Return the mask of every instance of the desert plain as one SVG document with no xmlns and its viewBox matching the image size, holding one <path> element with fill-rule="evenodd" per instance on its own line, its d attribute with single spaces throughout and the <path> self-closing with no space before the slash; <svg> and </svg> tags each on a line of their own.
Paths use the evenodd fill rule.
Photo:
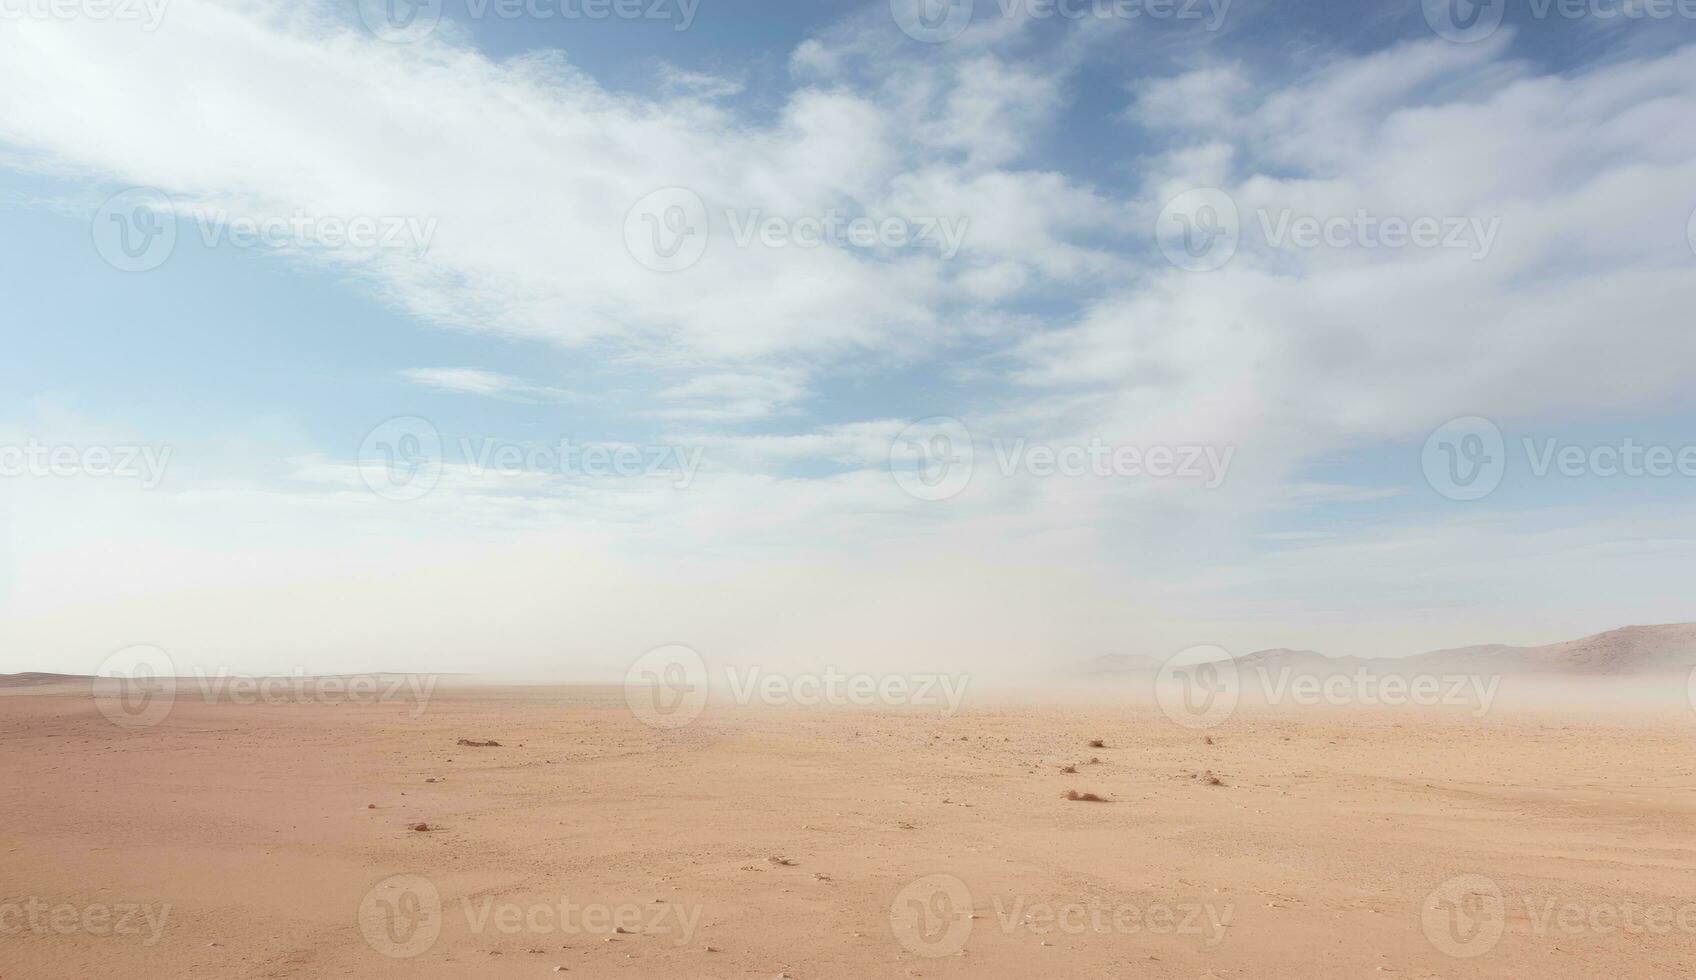
<svg viewBox="0 0 1696 980">
<path fill-rule="evenodd" d="M 1468 709 L 1247 705 L 1205 732 L 1175 724 L 1153 705 L 1107 695 L 970 697 L 958 709 L 712 705 L 686 726 L 659 729 L 634 715 L 618 687 L 443 685 L 426 701 L 232 703 L 180 697 L 155 725 L 114 725 L 85 685 L 36 685 L 0 697 L 0 978 L 571 977 L 854 978 L 877 977 L 1667 977 L 1696 975 L 1696 715 L 1673 702 L 1600 709 L 1609 699 Z"/>
</svg>

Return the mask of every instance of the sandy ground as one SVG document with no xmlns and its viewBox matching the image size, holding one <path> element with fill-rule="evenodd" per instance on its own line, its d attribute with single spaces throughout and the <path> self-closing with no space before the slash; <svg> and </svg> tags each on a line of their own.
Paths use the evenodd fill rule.
<svg viewBox="0 0 1696 980">
<path fill-rule="evenodd" d="M 157 726 L 124 729 L 107 721 L 86 693 L 13 692 L 0 701 L 0 977 L 795 977 L 1636 977 L 1696 975 L 1696 767 L 1689 714 L 1611 719 L 1495 712 L 1485 719 L 1427 709 L 1243 711 L 1204 737 L 1149 711 L 1099 705 L 977 705 L 950 719 L 930 710 L 713 708 L 686 728 L 661 731 L 633 718 L 619 690 L 578 687 L 438 692 L 428 705 L 178 703 Z M 1103 804 L 1064 800 L 1069 788 L 1107 797 Z M 500 748 L 460 747 L 460 737 L 501 740 Z"/>
</svg>

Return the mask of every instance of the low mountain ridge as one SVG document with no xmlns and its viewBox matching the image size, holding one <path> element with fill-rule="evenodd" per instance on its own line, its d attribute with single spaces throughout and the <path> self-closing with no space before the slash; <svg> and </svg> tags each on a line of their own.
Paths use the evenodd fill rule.
<svg viewBox="0 0 1696 980">
<path fill-rule="evenodd" d="M 1624 676 L 1696 670 L 1696 623 L 1669 624 L 1628 626 L 1558 643 L 1525 647 L 1502 644 L 1486 644 L 1438 650 L 1402 657 L 1331 656 L 1314 651 L 1277 648 L 1257 651 L 1234 658 L 1238 668 L 1275 673 L 1286 669 L 1322 673 L 1351 672 L 1358 668 L 1378 673 L 1443 673 L 1550 674 L 1572 676 Z M 1159 658 L 1130 654 L 1110 654 L 1082 663 L 1073 673 L 1092 675 L 1138 675 L 1160 671 L 1163 662 Z"/>
</svg>

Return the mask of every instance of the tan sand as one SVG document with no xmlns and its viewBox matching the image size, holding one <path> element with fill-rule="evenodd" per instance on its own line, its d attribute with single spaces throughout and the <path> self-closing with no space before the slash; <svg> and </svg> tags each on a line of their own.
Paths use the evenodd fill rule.
<svg viewBox="0 0 1696 980">
<path fill-rule="evenodd" d="M 1696 753 L 1688 714 L 1612 719 L 1496 712 L 1483 719 L 1419 709 L 1245 711 L 1207 734 L 1177 728 L 1157 712 L 1097 705 L 973 707 L 953 719 L 920 710 L 716 708 L 675 732 L 635 720 L 618 690 L 577 687 L 440 691 L 421 713 L 414 704 L 179 704 L 155 727 L 115 727 L 84 693 L 16 692 L 0 700 L 0 977 L 795 977 L 1647 977 L 1696 975 Z M 1106 802 L 1065 800 L 1074 789 Z"/>
</svg>

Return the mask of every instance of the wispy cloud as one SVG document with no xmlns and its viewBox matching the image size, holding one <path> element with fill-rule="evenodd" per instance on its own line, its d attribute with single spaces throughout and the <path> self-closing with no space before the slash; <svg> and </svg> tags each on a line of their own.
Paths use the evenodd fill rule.
<svg viewBox="0 0 1696 980">
<path fill-rule="evenodd" d="M 509 375 L 481 369 L 463 368 L 413 368 L 401 370 L 400 375 L 411 383 L 436 390 L 478 395 L 502 400 L 524 402 L 563 401 L 573 396 L 563 389 L 537 384 Z"/>
</svg>

